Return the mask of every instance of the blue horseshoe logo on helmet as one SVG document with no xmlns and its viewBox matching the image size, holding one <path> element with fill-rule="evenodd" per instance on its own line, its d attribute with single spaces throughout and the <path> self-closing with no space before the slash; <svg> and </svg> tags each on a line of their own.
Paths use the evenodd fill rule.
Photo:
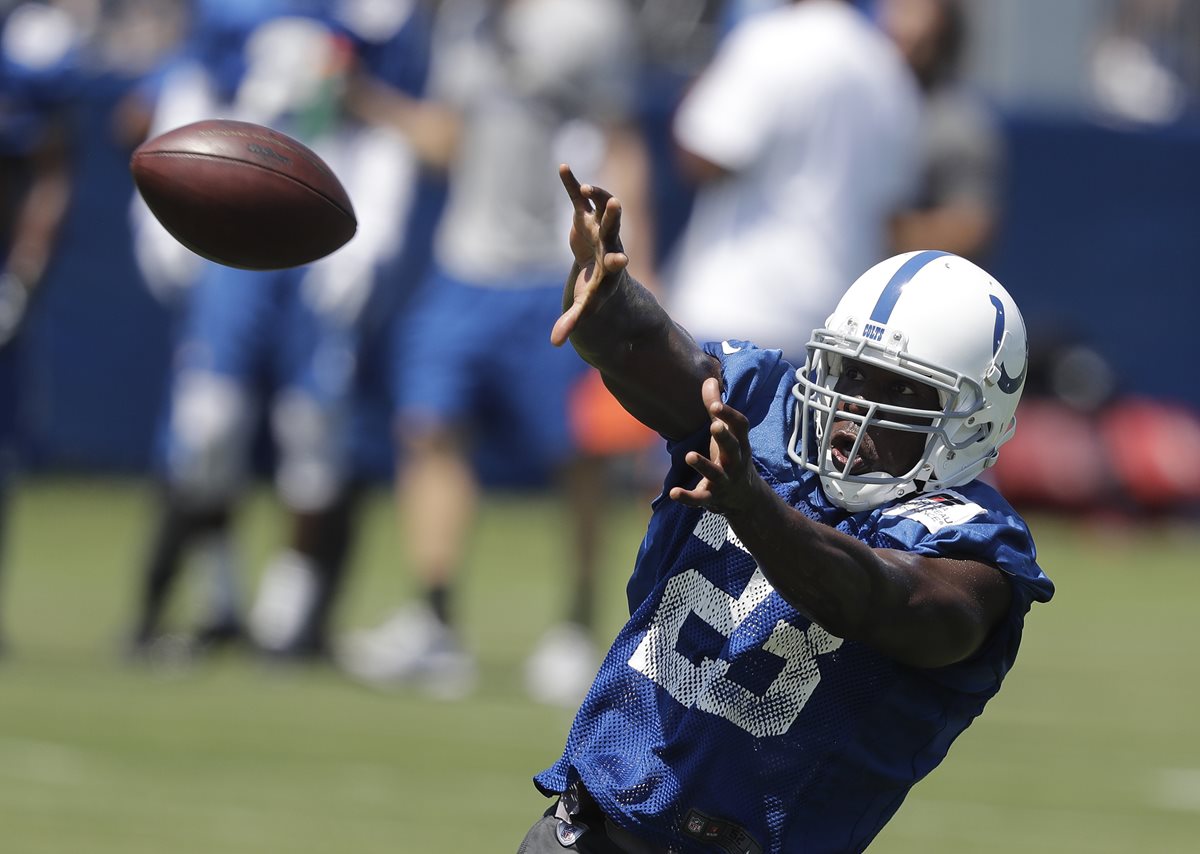
<svg viewBox="0 0 1200 854">
<path fill-rule="evenodd" d="M 1008 375 L 1004 363 L 1000 365 L 1000 376 L 996 384 L 1001 391 L 1007 394 L 1012 394 L 1019 390 L 1025 378 L 1028 368 L 1028 361 L 1027 359 L 1021 373 L 1015 377 Z M 993 337 L 993 357 L 997 354 L 1003 337 L 1005 326 L 1005 312 L 1003 304 L 996 295 L 988 295 L 996 311 L 996 319 Z"/>
</svg>

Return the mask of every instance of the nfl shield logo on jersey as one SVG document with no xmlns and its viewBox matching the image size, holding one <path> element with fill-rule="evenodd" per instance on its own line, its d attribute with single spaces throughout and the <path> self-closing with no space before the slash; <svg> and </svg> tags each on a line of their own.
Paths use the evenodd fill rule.
<svg viewBox="0 0 1200 854">
<path fill-rule="evenodd" d="M 572 846 L 588 829 L 585 825 L 579 825 L 566 822 L 560 820 L 556 828 L 556 837 L 558 841 L 564 848 Z"/>
</svg>

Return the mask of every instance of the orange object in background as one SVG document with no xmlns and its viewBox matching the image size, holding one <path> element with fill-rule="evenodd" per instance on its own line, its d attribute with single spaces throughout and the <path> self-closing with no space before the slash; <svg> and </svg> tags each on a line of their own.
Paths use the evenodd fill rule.
<svg viewBox="0 0 1200 854">
<path fill-rule="evenodd" d="M 568 404 L 568 414 L 572 434 L 580 451 L 600 456 L 624 454 L 644 450 L 662 441 L 657 433 L 639 422 L 623 408 L 606 388 L 598 371 L 589 368 L 572 390 Z"/>
<path fill-rule="evenodd" d="M 1129 397 L 1114 399 L 1097 412 L 1080 412 L 1056 400 L 1033 398 L 1022 402 L 1017 411 L 1017 429 L 1014 438 L 1001 449 L 997 464 L 987 475 L 1013 505 L 1071 512 L 1112 511 L 1158 514 L 1188 513 L 1200 506 L 1200 414 L 1180 404 L 1143 397 Z"/>
<path fill-rule="evenodd" d="M 1180 404 L 1143 397 L 1131 397 L 1109 408 L 1100 419 L 1099 430 L 1108 450 L 1110 463 L 1127 496 L 1140 507 L 1161 512 L 1194 505 L 1200 501 L 1200 414 Z"/>
</svg>

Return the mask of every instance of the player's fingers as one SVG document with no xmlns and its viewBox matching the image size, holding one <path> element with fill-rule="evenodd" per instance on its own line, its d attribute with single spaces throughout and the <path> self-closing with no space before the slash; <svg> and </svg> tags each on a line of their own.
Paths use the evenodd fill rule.
<svg viewBox="0 0 1200 854">
<path fill-rule="evenodd" d="M 619 272 L 627 267 L 629 262 L 628 256 L 623 252 L 611 252 L 604 255 L 603 264 L 605 272 L 610 274 Z"/>
<path fill-rule="evenodd" d="M 619 200 L 614 197 L 609 196 L 602 208 L 597 201 L 597 209 L 604 211 L 600 224 L 599 235 L 604 244 L 618 250 L 622 249 L 619 239 L 622 216 L 622 206 Z"/>
<path fill-rule="evenodd" d="M 711 418 L 718 420 L 726 425 L 737 443 L 748 443 L 749 421 L 743 413 L 723 402 L 721 398 L 719 381 L 715 378 L 707 378 L 702 387 L 702 397 Z"/>
<path fill-rule="evenodd" d="M 735 459 L 740 461 L 741 455 L 741 444 L 738 438 L 726 423 L 718 420 L 713 422 L 710 428 L 710 433 L 721 453 L 723 460 Z"/>
<path fill-rule="evenodd" d="M 707 490 L 699 487 L 694 490 L 686 490 L 680 487 L 674 487 L 669 491 L 669 496 L 672 500 L 689 507 L 706 507 L 710 501 L 712 496 Z"/>
<path fill-rule="evenodd" d="M 592 207 L 584 195 L 582 187 L 568 164 L 562 163 L 559 167 L 559 173 L 560 179 L 576 211 L 581 212 L 590 212 Z"/>
<path fill-rule="evenodd" d="M 725 429 L 724 434 L 733 445 L 744 447 L 749 445 L 749 425 L 748 420 L 743 413 L 725 404 L 721 404 L 713 416 L 716 421 L 724 425 Z"/>
<path fill-rule="evenodd" d="M 749 424 L 747 417 L 741 411 L 726 404 L 722 404 L 721 413 L 721 418 L 739 438 L 748 436 Z"/>
<path fill-rule="evenodd" d="M 593 203 L 598 211 L 604 211 L 610 199 L 613 199 L 613 194 L 603 188 L 593 185 L 587 185 L 584 194 L 588 200 Z"/>
<path fill-rule="evenodd" d="M 577 324 L 582 307 L 580 303 L 575 303 L 564 312 L 556 321 L 551 332 L 551 343 L 557 347 L 566 343 Z"/>
<path fill-rule="evenodd" d="M 695 471 L 710 482 L 716 483 L 723 482 L 726 478 L 723 468 L 716 462 L 696 452 L 691 452 L 685 456 L 685 462 Z"/>
</svg>

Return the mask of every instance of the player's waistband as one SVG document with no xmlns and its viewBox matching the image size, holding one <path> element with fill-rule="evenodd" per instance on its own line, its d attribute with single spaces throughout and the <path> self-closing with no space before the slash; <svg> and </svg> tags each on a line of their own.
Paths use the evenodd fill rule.
<svg viewBox="0 0 1200 854">
<path fill-rule="evenodd" d="M 565 849 L 585 834 L 590 834 L 588 850 L 603 854 L 671 854 L 671 849 L 653 844 L 614 824 L 597 804 L 581 781 L 577 781 L 562 793 L 553 813 L 559 822 L 555 832 L 559 842 Z M 712 817 L 696 809 L 690 809 L 680 833 L 726 854 L 762 854 L 763 849 L 747 831 L 730 821 Z"/>
<path fill-rule="evenodd" d="M 574 840 L 585 834 L 591 834 L 589 849 L 606 854 L 669 854 L 667 849 L 652 844 L 615 825 L 605 814 L 582 783 L 577 781 L 561 794 L 554 813 L 560 823 L 557 833 L 560 843 L 572 844 Z"/>
</svg>

